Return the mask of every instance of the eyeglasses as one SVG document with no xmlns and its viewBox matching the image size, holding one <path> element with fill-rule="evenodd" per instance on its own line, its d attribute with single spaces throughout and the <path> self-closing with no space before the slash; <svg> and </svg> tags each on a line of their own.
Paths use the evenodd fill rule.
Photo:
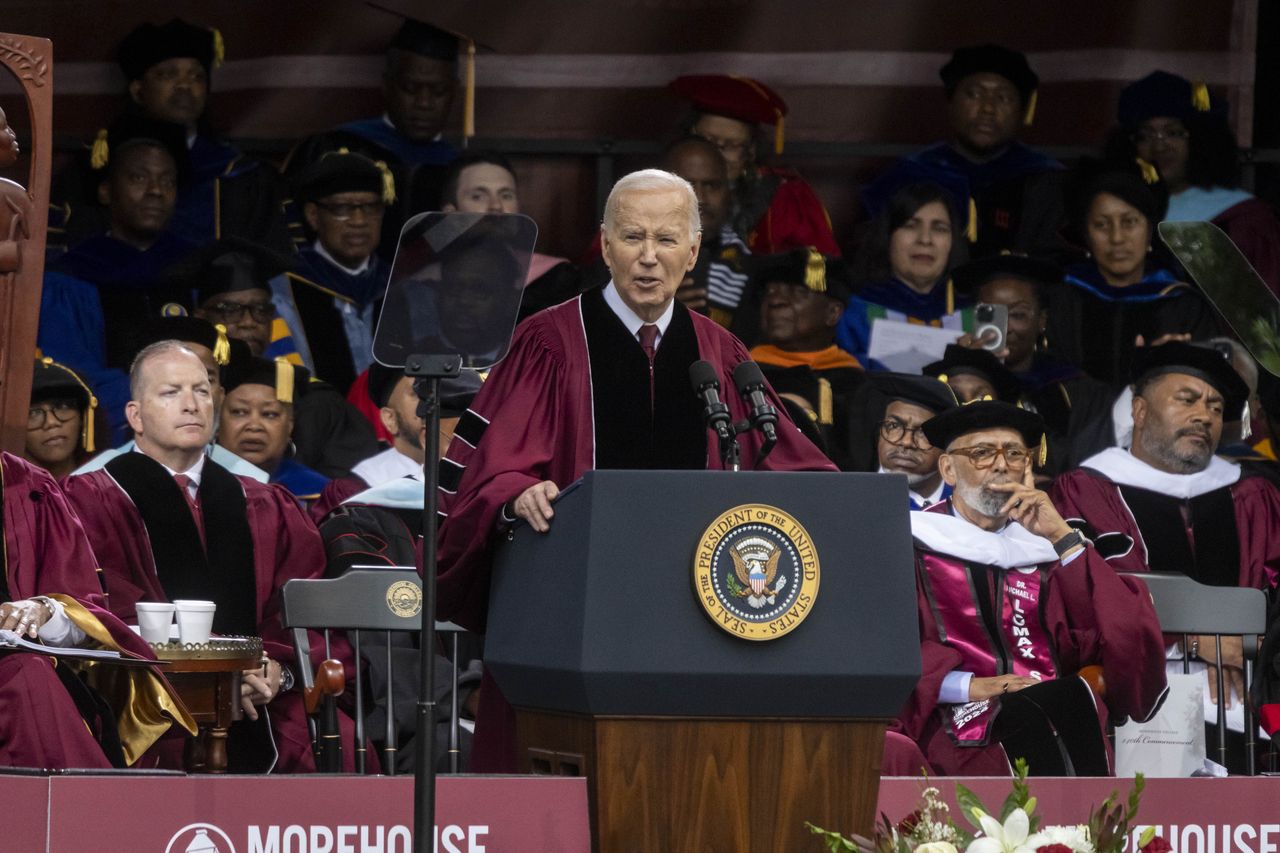
<svg viewBox="0 0 1280 853">
<path fill-rule="evenodd" d="M 718 138 L 704 133 L 697 133 L 699 137 L 714 145 L 720 150 L 722 154 L 731 154 L 744 155 L 752 146 L 752 140 L 743 141 L 731 140 Z"/>
<path fill-rule="evenodd" d="M 205 310 L 209 313 L 217 315 L 225 323 L 236 323 L 243 319 L 247 312 L 255 322 L 264 323 L 271 321 L 276 315 L 275 306 L 270 302 L 241 303 L 230 301 L 223 301 L 208 306 Z"/>
<path fill-rule="evenodd" d="M 367 218 L 380 217 L 384 214 L 385 204 L 380 201 L 375 202 L 355 203 L 338 203 L 316 202 L 317 207 L 325 211 L 336 221 L 344 222 L 349 220 L 359 213 Z"/>
<path fill-rule="evenodd" d="M 1010 469 L 1018 469 L 1023 468 L 1029 463 L 1030 453 L 1027 448 L 1016 446 L 997 447 L 989 445 L 977 445 L 969 448 L 961 448 L 947 451 L 948 455 L 958 455 L 967 458 L 974 468 L 980 470 L 989 468 L 993 466 L 997 456 L 1003 456 L 1006 464 Z"/>
<path fill-rule="evenodd" d="M 911 440 L 918 448 L 927 449 L 932 447 L 922 431 L 922 426 L 910 427 L 898 420 L 890 418 L 879 423 L 879 431 L 881 436 L 891 443 L 899 443 L 906 435 L 910 434 Z"/>
<path fill-rule="evenodd" d="M 79 412 L 80 408 L 76 402 L 69 400 L 54 401 L 45 405 L 34 405 L 29 408 L 27 429 L 36 429 L 44 426 L 50 414 L 58 423 L 64 423 L 70 419 Z"/>
<path fill-rule="evenodd" d="M 1131 141 L 1136 144 L 1147 144 L 1159 141 L 1180 141 L 1188 139 L 1190 134 L 1186 128 L 1168 128 L 1166 129 L 1145 129 L 1137 131 L 1131 135 Z"/>
</svg>

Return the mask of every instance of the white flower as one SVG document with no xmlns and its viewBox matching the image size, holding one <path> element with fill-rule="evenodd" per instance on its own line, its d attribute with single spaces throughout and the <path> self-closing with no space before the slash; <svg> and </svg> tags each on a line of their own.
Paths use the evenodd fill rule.
<svg viewBox="0 0 1280 853">
<path fill-rule="evenodd" d="M 967 848 L 966 853 L 1034 853 L 1035 847 L 1027 844 L 1029 829 L 1029 818 L 1027 812 L 1020 808 L 1015 808 L 1010 814 L 1003 825 L 995 818 L 978 809 L 974 810 L 983 830 L 983 835 L 975 839 Z"/>
<path fill-rule="evenodd" d="M 1034 850 L 1040 847 L 1055 844 L 1067 845 L 1075 853 L 1095 853 L 1095 848 L 1089 837 L 1088 827 L 1084 824 L 1074 826 L 1052 826 L 1043 828 L 1028 839 L 1027 845 Z"/>
<path fill-rule="evenodd" d="M 915 848 L 913 853 L 958 853 L 957 848 L 949 842 L 943 841 L 932 841 L 920 845 Z"/>
</svg>

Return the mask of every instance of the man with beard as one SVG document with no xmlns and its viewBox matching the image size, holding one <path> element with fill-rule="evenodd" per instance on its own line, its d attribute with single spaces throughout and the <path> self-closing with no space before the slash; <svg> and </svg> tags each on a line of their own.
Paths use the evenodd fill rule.
<svg viewBox="0 0 1280 853">
<path fill-rule="evenodd" d="M 854 410 L 878 417 L 857 431 L 875 444 L 869 465 L 856 463 L 856 470 L 874 470 L 880 473 L 894 473 L 907 475 L 910 510 L 920 510 L 951 497 L 951 486 L 944 481 L 938 468 L 941 449 L 931 444 L 923 433 L 922 425 L 931 418 L 956 406 L 957 402 L 953 392 L 946 384 L 932 377 L 892 373 L 870 373 L 862 395 L 855 399 Z"/>
<path fill-rule="evenodd" d="M 945 481 L 955 488 L 951 499 L 912 515 L 923 664 L 923 677 L 898 718 L 898 729 L 918 743 L 934 769 L 942 775 L 1007 775 L 1015 759 L 1026 758 L 1035 775 L 1107 775 L 1112 772 L 1104 733 L 1107 717 L 1145 719 L 1158 708 L 1165 689 L 1163 642 L 1149 593 L 1140 581 L 1116 574 L 1091 544 L 1065 522 L 1044 492 L 1035 488 L 1032 460 L 1045 432 L 1039 416 L 1003 402 L 979 401 L 934 416 L 922 426 L 930 444 L 943 450 L 937 465 Z M 1106 697 L 1095 697 L 1077 671 L 1090 666 L 1101 667 Z"/>
<path fill-rule="evenodd" d="M 1117 571 L 1182 573 L 1204 584 L 1274 590 L 1280 572 L 1280 492 L 1263 477 L 1245 473 L 1239 465 L 1215 456 L 1225 421 L 1239 421 L 1249 388 L 1219 351 L 1178 341 L 1136 350 L 1132 408 L 1133 436 L 1131 449 L 1112 447 L 1086 459 L 1079 469 L 1060 475 L 1053 488 L 1054 503 L 1096 543 L 1097 549 Z M 1240 638 L 1223 638 L 1223 663 L 1228 684 L 1237 695 L 1242 695 L 1242 660 Z M 1208 663 L 1208 693 L 1216 702 L 1215 645 L 1212 636 L 1192 639 L 1190 653 Z"/>
</svg>

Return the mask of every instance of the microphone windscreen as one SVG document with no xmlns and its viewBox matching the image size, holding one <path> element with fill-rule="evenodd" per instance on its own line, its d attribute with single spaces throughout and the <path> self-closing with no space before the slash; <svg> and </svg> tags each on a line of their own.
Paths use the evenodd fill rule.
<svg viewBox="0 0 1280 853">
<path fill-rule="evenodd" d="M 753 361 L 745 361 L 740 363 L 734 368 L 733 375 L 734 383 L 741 393 L 745 393 L 756 388 L 762 388 L 765 384 L 765 380 L 758 364 Z"/>
<path fill-rule="evenodd" d="M 713 365 L 703 359 L 690 364 L 689 375 L 692 386 L 697 393 L 709 386 L 715 386 L 718 390 L 719 386 L 718 374 Z"/>
</svg>

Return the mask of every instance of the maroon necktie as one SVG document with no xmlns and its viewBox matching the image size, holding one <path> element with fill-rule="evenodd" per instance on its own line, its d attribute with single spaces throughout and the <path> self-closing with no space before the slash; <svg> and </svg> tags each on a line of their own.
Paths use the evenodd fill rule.
<svg viewBox="0 0 1280 853">
<path fill-rule="evenodd" d="M 174 474 L 174 480 L 178 485 L 187 503 L 198 531 L 202 545 L 207 547 L 204 524 L 201 510 L 197 498 L 192 496 L 189 487 L 193 481 L 185 474 Z"/>
<path fill-rule="evenodd" d="M 649 361 L 649 377 L 651 404 L 651 409 L 654 401 L 654 364 L 656 353 L 656 342 L 658 334 L 658 327 L 654 324 L 643 324 L 638 333 L 639 342 Z"/>
</svg>

